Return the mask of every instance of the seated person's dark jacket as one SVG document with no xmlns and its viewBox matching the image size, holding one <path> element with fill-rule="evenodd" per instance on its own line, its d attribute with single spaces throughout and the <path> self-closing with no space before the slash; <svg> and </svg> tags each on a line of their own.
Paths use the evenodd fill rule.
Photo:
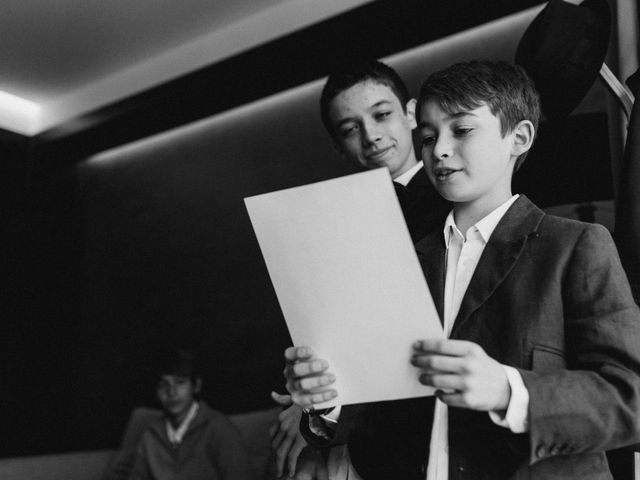
<svg viewBox="0 0 640 480">
<path fill-rule="evenodd" d="M 248 454 L 239 431 L 224 414 L 212 409 L 204 402 L 200 400 L 200 408 L 187 430 L 181 443 L 177 445 L 171 443 L 166 435 L 165 417 L 161 412 L 151 421 L 142 434 L 135 451 L 129 480 L 171 480 L 179 478 L 194 480 L 252 480 L 254 476 Z"/>
</svg>

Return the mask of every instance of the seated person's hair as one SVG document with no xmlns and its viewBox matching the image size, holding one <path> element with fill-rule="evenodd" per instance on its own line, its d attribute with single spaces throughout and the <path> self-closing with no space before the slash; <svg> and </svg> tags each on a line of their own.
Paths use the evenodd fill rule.
<svg viewBox="0 0 640 480">
<path fill-rule="evenodd" d="M 200 368 L 198 356 L 195 350 L 188 348 L 173 346 L 162 346 L 155 354 L 153 371 L 156 378 L 162 375 L 174 375 L 186 377 L 190 379 L 194 382 L 201 377 L 202 373 Z"/>
<path fill-rule="evenodd" d="M 492 113 L 500 119 L 503 137 L 514 129 L 521 120 L 531 120 L 536 132 L 541 111 L 539 95 L 535 88 L 533 81 L 522 67 L 508 62 L 497 62 L 481 60 L 459 63 L 429 76 L 421 86 L 417 112 L 428 100 L 435 100 L 443 111 L 453 114 L 462 110 L 473 110 L 486 104 Z M 526 158 L 526 151 L 517 160 L 513 171 L 517 170 Z"/>
</svg>

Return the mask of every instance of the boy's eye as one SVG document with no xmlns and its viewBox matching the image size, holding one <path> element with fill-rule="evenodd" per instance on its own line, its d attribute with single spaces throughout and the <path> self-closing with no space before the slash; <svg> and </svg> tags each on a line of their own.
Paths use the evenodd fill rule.
<svg viewBox="0 0 640 480">
<path fill-rule="evenodd" d="M 427 136 L 422 138 L 422 145 L 426 147 L 432 145 L 435 141 L 435 136 Z"/>
<path fill-rule="evenodd" d="M 458 135 L 465 135 L 469 133 L 474 129 L 470 128 L 464 127 L 460 127 L 455 129 L 455 134 Z"/>
<path fill-rule="evenodd" d="M 353 134 L 357 129 L 358 128 L 354 125 L 348 125 L 341 127 L 338 132 L 341 137 L 347 137 Z"/>
<path fill-rule="evenodd" d="M 378 111 L 380 112 L 376 112 L 375 117 L 378 120 L 384 120 L 390 116 L 392 112 L 390 111 Z"/>
</svg>

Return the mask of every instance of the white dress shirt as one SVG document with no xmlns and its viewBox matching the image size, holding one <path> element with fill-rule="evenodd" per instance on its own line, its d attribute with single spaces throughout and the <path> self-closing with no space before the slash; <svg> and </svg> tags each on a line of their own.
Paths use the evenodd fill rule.
<svg viewBox="0 0 640 480">
<path fill-rule="evenodd" d="M 393 179 L 393 181 L 402 185 L 406 187 L 411 180 L 419 170 L 423 168 L 423 164 L 422 160 L 417 162 L 417 164 L 412 167 L 408 170 L 397 177 Z"/>
<path fill-rule="evenodd" d="M 199 408 L 198 402 L 194 401 L 191 406 L 187 414 L 181 423 L 178 427 L 174 429 L 169 420 L 166 420 L 166 430 L 167 436 L 170 442 L 175 445 L 180 444 L 190 424 L 196 415 Z"/>
<path fill-rule="evenodd" d="M 506 212 L 519 195 L 515 195 L 468 229 L 465 236 L 460 232 L 455 223 L 453 212 L 446 219 L 444 230 L 444 238 L 447 249 L 444 303 L 444 328 L 446 336 L 449 336 L 465 293 L 482 253 L 493 231 Z M 430 452 L 426 480 L 448 480 L 449 447 L 448 442 L 448 406 L 439 400 L 436 400 L 430 444 Z M 527 417 L 529 397 L 519 372 L 512 367 L 504 366 L 511 389 L 511 398 L 506 414 L 503 418 L 495 412 L 489 412 L 491 419 L 497 424 L 518 433 L 527 431 Z"/>
</svg>

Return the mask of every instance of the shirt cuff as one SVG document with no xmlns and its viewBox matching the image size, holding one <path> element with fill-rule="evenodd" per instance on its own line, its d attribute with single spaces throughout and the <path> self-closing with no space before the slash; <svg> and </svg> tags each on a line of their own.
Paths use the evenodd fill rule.
<svg viewBox="0 0 640 480">
<path fill-rule="evenodd" d="M 514 433 L 523 433 L 529 431 L 528 420 L 529 394 L 520 374 L 517 369 L 502 364 L 507 376 L 511 391 L 511 395 L 507 409 L 506 414 L 502 415 L 498 412 L 490 411 L 489 416 L 494 423 L 500 426 L 507 428 Z"/>
<path fill-rule="evenodd" d="M 334 425 L 338 423 L 338 420 L 340 415 L 341 409 L 341 405 L 337 405 L 337 406 L 327 413 L 319 416 L 322 419 L 326 422 Z"/>
<path fill-rule="evenodd" d="M 308 415 L 309 429 L 314 435 L 326 439 L 331 439 L 334 431 L 337 425 L 341 409 L 341 405 L 338 405 L 329 412 L 321 415 Z"/>
</svg>

